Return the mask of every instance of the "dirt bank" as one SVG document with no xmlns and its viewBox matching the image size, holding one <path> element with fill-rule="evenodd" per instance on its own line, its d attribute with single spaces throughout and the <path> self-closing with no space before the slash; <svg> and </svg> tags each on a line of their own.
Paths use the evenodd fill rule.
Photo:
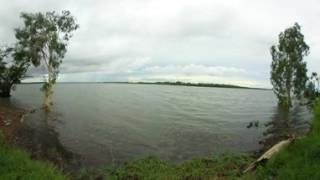
<svg viewBox="0 0 320 180">
<path fill-rule="evenodd" d="M 0 129 L 2 132 L 4 136 L 6 142 L 10 143 L 14 143 L 16 140 L 16 135 L 18 131 L 22 124 L 21 120 L 24 114 L 24 112 L 19 110 L 5 107 L 0 105 Z"/>
<path fill-rule="evenodd" d="M 57 167 L 69 173 L 77 173 L 82 166 L 79 161 L 79 157 L 71 152 L 66 150 L 60 142 L 58 138 L 58 134 L 49 126 L 46 120 L 41 120 L 42 127 L 40 128 L 37 126 L 35 127 L 28 125 L 26 117 L 36 112 L 36 110 L 28 111 L 20 110 L 10 107 L 0 105 L 0 130 L 4 136 L 5 142 L 19 148 L 26 150 L 30 154 L 32 159 L 48 161 L 53 163 Z"/>
</svg>

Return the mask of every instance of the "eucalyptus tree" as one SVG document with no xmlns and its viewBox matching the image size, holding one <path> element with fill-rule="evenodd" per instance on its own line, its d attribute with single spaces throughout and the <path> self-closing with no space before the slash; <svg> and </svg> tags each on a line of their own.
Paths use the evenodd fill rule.
<svg viewBox="0 0 320 180">
<path fill-rule="evenodd" d="M 68 42 L 72 36 L 73 31 L 75 31 L 79 26 L 76 22 L 74 17 L 70 13 L 69 11 L 63 11 L 60 13 L 53 12 L 39 13 L 22 13 L 21 18 L 23 19 L 24 23 L 23 27 L 16 29 L 16 39 L 18 40 L 17 45 L 21 51 L 18 52 L 20 57 L 25 59 L 30 62 L 35 66 L 45 66 L 47 73 L 43 87 L 41 89 L 44 93 L 44 107 L 48 112 L 51 109 L 52 101 L 53 86 L 55 83 L 59 73 L 59 67 L 67 51 Z"/>
<path fill-rule="evenodd" d="M 17 58 L 14 57 L 16 57 L 15 50 L 14 48 L 4 47 L 5 48 L 0 48 L 0 96 L 3 97 L 10 97 L 11 93 L 11 90 L 14 89 L 15 85 L 19 83 L 20 83 L 21 79 L 24 77 L 29 65 L 26 61 L 23 61 Z"/>
<path fill-rule="evenodd" d="M 283 32 L 280 33 L 279 36 L 278 44 L 271 47 L 272 62 L 271 67 L 271 83 L 273 86 L 273 90 L 277 96 L 279 101 L 279 104 L 289 108 L 292 106 L 292 98 L 294 97 L 300 99 L 306 87 L 306 83 L 308 79 L 307 75 L 307 71 L 306 62 L 302 59 L 309 54 L 309 47 L 304 40 L 304 36 L 301 32 L 301 28 L 299 24 L 295 22 L 294 26 L 288 28 Z"/>
</svg>

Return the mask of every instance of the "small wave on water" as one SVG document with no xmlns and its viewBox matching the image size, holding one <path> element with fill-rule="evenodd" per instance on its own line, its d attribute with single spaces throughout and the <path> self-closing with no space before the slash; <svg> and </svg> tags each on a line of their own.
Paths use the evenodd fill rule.
<svg viewBox="0 0 320 180">
<path fill-rule="evenodd" d="M 44 132 L 49 130 L 56 140 L 51 143 L 59 143 L 59 148 L 63 147 L 67 152 L 71 152 L 82 159 L 83 163 L 93 166 L 121 163 L 129 160 L 152 155 L 173 162 L 180 162 L 187 159 L 226 151 L 237 152 L 254 152 L 258 151 L 275 139 L 278 129 L 287 128 L 280 124 L 286 117 L 300 120 L 289 120 L 291 129 L 304 131 L 309 127 L 304 124 L 312 117 L 306 108 L 298 108 L 286 116 L 276 105 L 277 103 L 272 91 L 260 90 L 193 87 L 173 86 L 118 84 L 56 84 L 54 91 L 54 112 L 51 116 L 55 121 L 50 122 L 48 126 L 36 125 L 45 118 L 36 114 L 27 117 L 26 126 L 32 127 L 34 133 L 44 137 L 49 136 Z M 41 106 L 42 98 L 39 85 L 19 85 L 11 99 L 7 101 L 2 100 L 1 104 L 27 109 L 31 109 Z M 259 121 L 260 127 L 247 129 L 248 123 Z"/>
</svg>

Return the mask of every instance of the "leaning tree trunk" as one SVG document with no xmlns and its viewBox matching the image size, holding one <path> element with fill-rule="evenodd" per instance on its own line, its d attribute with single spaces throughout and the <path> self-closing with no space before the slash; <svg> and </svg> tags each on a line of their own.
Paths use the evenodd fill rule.
<svg viewBox="0 0 320 180">
<path fill-rule="evenodd" d="M 51 110 L 52 102 L 52 96 L 53 92 L 52 90 L 53 78 L 52 69 L 51 65 L 48 65 L 48 77 L 47 81 L 45 85 L 44 92 L 44 109 L 48 112 L 52 111 Z"/>
<path fill-rule="evenodd" d="M 10 97 L 11 96 L 10 92 L 11 94 L 12 84 L 4 83 L 6 84 L 2 84 L 0 87 L 0 96 L 3 97 Z"/>
<path fill-rule="evenodd" d="M 44 102 L 44 107 L 47 112 L 50 112 L 51 111 L 52 99 L 52 85 L 50 84 L 48 84 L 46 90 L 45 88 L 45 92 L 43 93 L 45 93 Z"/>
</svg>

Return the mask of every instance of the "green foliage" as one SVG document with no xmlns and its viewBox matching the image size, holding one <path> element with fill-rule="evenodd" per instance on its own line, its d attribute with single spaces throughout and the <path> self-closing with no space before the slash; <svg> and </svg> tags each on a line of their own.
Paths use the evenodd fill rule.
<svg viewBox="0 0 320 180">
<path fill-rule="evenodd" d="M 278 44 L 271 47 L 272 62 L 271 67 L 271 82 L 273 86 L 273 89 L 279 100 L 279 103 L 287 107 L 292 107 L 292 94 L 299 99 L 301 96 L 305 88 L 305 85 L 308 79 L 307 74 L 306 62 L 303 61 L 303 57 L 309 54 L 309 47 L 304 40 L 304 36 L 301 32 L 301 27 L 296 22 L 293 27 L 288 28 L 283 32 L 279 33 L 279 40 Z"/>
<path fill-rule="evenodd" d="M 44 103 L 47 107 L 51 102 L 52 86 L 56 81 L 59 71 L 59 67 L 67 51 L 67 46 L 68 42 L 72 36 L 72 32 L 76 30 L 79 26 L 75 21 L 74 17 L 70 13 L 69 11 L 63 11 L 60 15 L 53 11 L 54 12 L 38 13 L 22 13 L 21 16 L 24 22 L 24 27 L 16 29 L 16 37 L 18 41 L 17 46 L 19 51 L 17 51 L 16 56 L 18 58 L 31 63 L 35 66 L 43 65 L 47 68 L 48 76 L 42 90 L 45 91 L 45 100 L 50 100 Z"/>
<path fill-rule="evenodd" d="M 320 138 L 320 100 L 319 97 L 316 101 L 314 108 L 314 118 L 312 122 L 311 127 L 310 135 L 315 136 L 319 136 Z"/>
<path fill-rule="evenodd" d="M 308 104 L 312 106 L 314 105 L 314 103 L 316 100 L 320 95 L 320 79 L 317 73 L 315 72 L 313 72 L 307 83 L 305 92 L 304 93 L 304 97 L 308 100 Z"/>
<path fill-rule="evenodd" d="M 10 92 L 13 88 L 15 84 L 20 83 L 20 80 L 24 77 L 28 67 L 28 63 L 19 59 L 15 59 L 15 50 L 17 49 L 6 47 L 0 49 L 0 95 L 4 97 L 6 97 L 10 96 Z"/>
<path fill-rule="evenodd" d="M 236 179 L 240 177 L 243 169 L 248 165 L 251 160 L 248 156 L 242 155 L 225 154 L 206 158 L 202 158 L 190 160 L 178 165 L 173 165 L 166 162 L 153 157 L 128 162 L 128 164 L 113 171 L 105 178 L 107 179 L 220 179 L 218 178 L 225 179 L 225 178 L 232 179 Z"/>
<path fill-rule="evenodd" d="M 54 12 L 38 13 L 22 13 L 21 17 L 24 21 L 24 27 L 16 30 L 16 37 L 18 41 L 18 46 L 21 47 L 19 52 L 17 54 L 18 58 L 29 60 L 33 65 L 38 66 L 42 63 L 47 66 L 50 64 L 57 74 L 59 66 L 63 59 L 67 50 L 67 43 L 72 36 L 71 32 L 77 29 L 79 26 L 75 21 L 74 17 L 70 13 L 69 11 L 62 11 L 61 15 Z"/>
<path fill-rule="evenodd" d="M 39 161 L 31 160 L 29 154 L 21 150 L 16 149 L 7 145 L 0 144 L 0 179 L 11 180 L 38 180 L 47 179 L 58 180 L 62 180 L 69 179 L 64 175 L 52 165 Z"/>
</svg>

